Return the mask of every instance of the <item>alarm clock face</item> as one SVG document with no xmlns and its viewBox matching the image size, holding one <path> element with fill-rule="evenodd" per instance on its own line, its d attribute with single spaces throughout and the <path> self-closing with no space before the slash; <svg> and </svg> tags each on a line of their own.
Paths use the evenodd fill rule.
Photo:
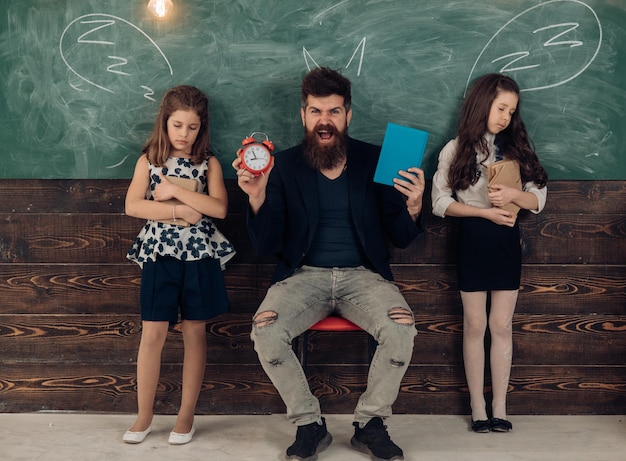
<svg viewBox="0 0 626 461">
<path fill-rule="evenodd" d="M 243 152 L 242 161 L 246 168 L 247 169 L 252 172 L 262 172 L 266 170 L 270 162 L 270 151 L 261 144 L 257 144 L 255 143 L 245 147 Z"/>
</svg>

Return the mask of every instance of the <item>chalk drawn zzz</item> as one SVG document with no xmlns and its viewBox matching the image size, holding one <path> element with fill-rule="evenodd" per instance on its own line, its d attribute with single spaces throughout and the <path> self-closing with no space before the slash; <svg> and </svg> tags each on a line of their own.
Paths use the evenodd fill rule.
<svg viewBox="0 0 626 461">
<path fill-rule="evenodd" d="M 465 93 L 475 73 L 479 75 L 486 72 L 515 73 L 515 79 L 520 83 L 521 91 L 537 91 L 562 85 L 581 75 L 596 58 L 602 43 L 602 27 L 595 11 L 587 4 L 579 0 L 550 0 L 527 9 L 510 20 L 495 33 L 481 51 L 471 70 L 466 83 Z M 510 50 L 514 46 L 519 49 Z"/>
<path fill-rule="evenodd" d="M 59 41 L 60 56 L 69 70 L 80 79 L 92 86 L 111 93 L 116 93 L 116 84 L 122 87 L 129 87 L 129 81 L 122 85 L 110 77 L 116 76 L 129 79 L 150 79 L 151 75 L 140 75 L 139 68 L 151 67 L 153 72 L 168 72 L 173 76 L 173 71 L 169 61 L 157 44 L 142 30 L 127 20 L 109 14 L 93 13 L 78 17 L 65 27 Z M 153 50 L 149 57 L 150 63 L 142 61 L 140 66 L 130 65 L 133 58 L 127 50 L 143 49 L 147 47 Z M 154 101 L 154 91 L 148 86 L 138 83 L 136 87 L 144 90 L 143 95 L 146 99 Z M 125 51 L 123 57 L 115 53 L 121 50 Z M 70 85 L 76 90 L 84 91 L 76 85 Z M 142 60 L 146 58 L 142 53 Z M 131 41 L 133 46 L 128 46 Z M 97 65 L 92 65 L 95 60 Z"/>
<path fill-rule="evenodd" d="M 364 53 L 366 41 L 366 37 L 362 37 L 364 38 L 360 41 L 345 67 L 347 69 L 348 69 L 360 49 L 359 63 L 357 71 L 357 76 L 360 76 L 364 57 Z M 303 55 L 307 68 L 309 71 L 314 67 L 320 67 L 304 46 L 303 49 Z"/>
</svg>

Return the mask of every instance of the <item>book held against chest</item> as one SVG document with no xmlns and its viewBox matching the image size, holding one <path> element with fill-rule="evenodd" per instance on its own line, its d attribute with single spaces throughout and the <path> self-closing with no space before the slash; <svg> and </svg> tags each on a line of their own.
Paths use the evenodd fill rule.
<svg viewBox="0 0 626 461">
<path fill-rule="evenodd" d="M 488 165 L 488 184 L 490 188 L 495 184 L 499 184 L 522 190 L 522 184 L 519 165 L 516 160 L 509 160 L 505 159 L 492 163 Z M 502 207 L 502 209 L 518 214 L 520 208 L 512 202 Z"/>
<path fill-rule="evenodd" d="M 188 178 L 183 178 L 170 176 L 166 176 L 166 179 L 172 183 L 179 186 L 186 190 L 192 191 L 196 191 L 197 186 L 198 182 L 196 180 Z M 159 220 L 159 221 L 164 223 L 176 225 L 184 227 L 187 227 L 191 224 L 180 218 L 176 218 L 175 222 L 173 219 Z M 173 198 L 162 202 L 163 203 L 171 205 L 172 207 L 183 204 L 177 199 Z"/>
</svg>

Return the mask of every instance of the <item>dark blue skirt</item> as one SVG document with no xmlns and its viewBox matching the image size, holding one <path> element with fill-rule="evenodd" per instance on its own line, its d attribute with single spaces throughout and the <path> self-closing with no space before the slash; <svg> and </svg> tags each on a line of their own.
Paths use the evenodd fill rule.
<svg viewBox="0 0 626 461">
<path fill-rule="evenodd" d="M 141 319 L 151 321 L 167 321 L 171 324 L 177 324 L 180 310 L 180 320 L 208 320 L 220 314 L 227 312 L 229 308 L 229 303 L 219 259 L 207 258 L 191 261 L 182 261 L 170 256 L 157 256 L 156 261 L 146 261 L 143 266 L 140 291 Z"/>
<path fill-rule="evenodd" d="M 521 276 L 521 249 L 519 225 L 517 220 L 514 227 L 502 226 L 482 218 L 461 218 L 461 231 L 458 248 L 457 271 L 459 287 L 461 291 L 515 290 L 519 289 Z"/>
</svg>

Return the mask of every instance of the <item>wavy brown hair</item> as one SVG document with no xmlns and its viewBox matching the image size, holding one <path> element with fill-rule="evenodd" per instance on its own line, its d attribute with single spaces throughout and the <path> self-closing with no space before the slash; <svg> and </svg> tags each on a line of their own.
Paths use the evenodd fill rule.
<svg viewBox="0 0 626 461">
<path fill-rule="evenodd" d="M 167 122 L 172 113 L 178 110 L 194 111 L 200 119 L 200 129 L 191 150 L 191 160 L 193 164 L 199 164 L 209 155 L 208 150 L 210 141 L 208 107 L 208 98 L 202 91 L 192 86 L 182 85 L 171 88 L 167 91 L 162 99 L 152 133 L 141 151 L 147 155 L 151 164 L 162 167 L 169 156 L 172 148 L 167 133 Z"/>
<path fill-rule="evenodd" d="M 497 142 L 504 155 L 507 159 L 517 160 L 520 166 L 521 179 L 523 183 L 532 181 L 540 188 L 546 187 L 548 175 L 540 163 L 521 117 L 520 108 L 521 102 L 519 85 L 511 78 L 501 74 L 492 73 L 483 76 L 476 81 L 465 100 L 462 106 L 457 134 L 458 143 L 456 155 L 450 167 L 448 178 L 449 185 L 454 190 L 464 190 L 476 183 L 479 177 L 478 173 L 477 152 L 481 163 L 487 159 L 489 153 L 487 143 L 484 136 L 487 131 L 487 123 L 492 104 L 500 92 L 512 92 L 518 96 L 518 105 L 507 128 L 497 135 Z"/>
</svg>

